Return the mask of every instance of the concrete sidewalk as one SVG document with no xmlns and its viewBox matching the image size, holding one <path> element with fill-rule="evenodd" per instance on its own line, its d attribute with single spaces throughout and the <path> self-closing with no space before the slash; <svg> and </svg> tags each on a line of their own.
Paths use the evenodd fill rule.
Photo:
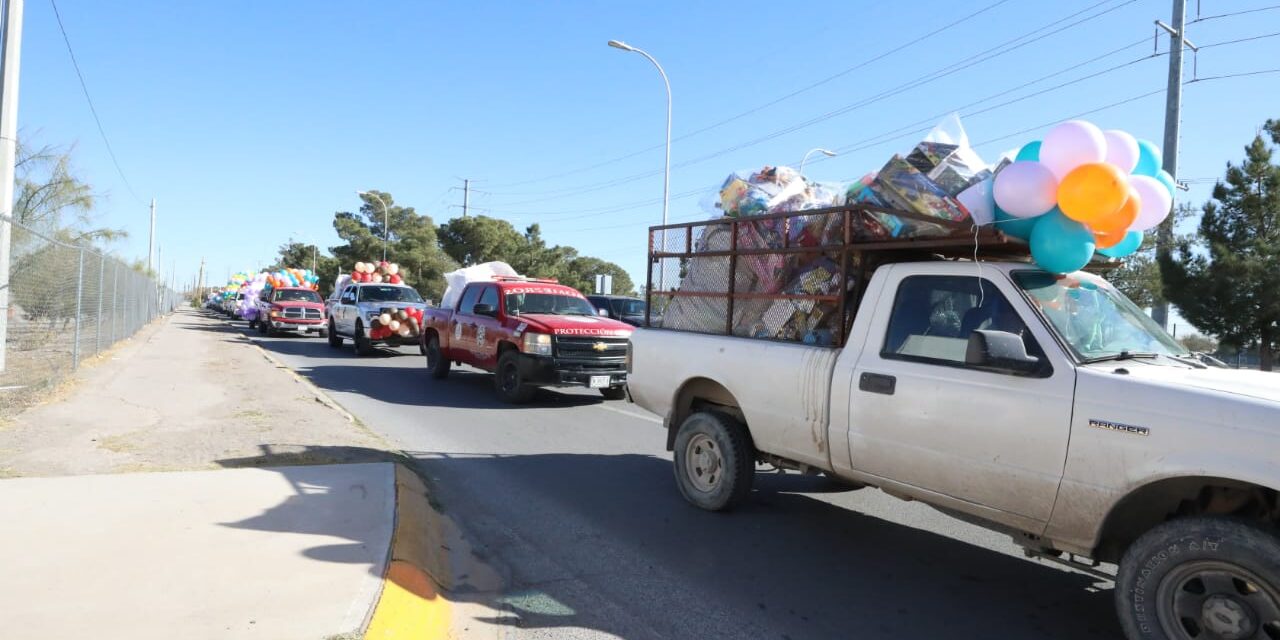
<svg viewBox="0 0 1280 640">
<path fill-rule="evenodd" d="M 385 442 L 365 429 L 317 389 L 280 365 L 222 318 L 185 309 L 156 322 L 77 373 L 70 383 L 0 428 L 0 524 L 0 639 L 53 638 L 248 638 L 317 640 L 360 637 L 370 619 L 404 637 L 405 621 L 449 625 L 445 603 L 417 581 L 403 579 L 402 543 L 426 537 L 395 534 L 399 509 L 424 510 L 425 487 L 403 491 L 405 473 Z M 384 602 L 396 605 L 384 615 Z"/>
<path fill-rule="evenodd" d="M 316 640 L 361 630 L 381 590 L 392 534 L 395 506 L 394 464 L 373 463 L 216 471 L 18 479 L 0 482 L 0 505 L 4 505 L 6 526 L 0 527 L 0 609 L 0 638 L 247 638 Z"/>
</svg>

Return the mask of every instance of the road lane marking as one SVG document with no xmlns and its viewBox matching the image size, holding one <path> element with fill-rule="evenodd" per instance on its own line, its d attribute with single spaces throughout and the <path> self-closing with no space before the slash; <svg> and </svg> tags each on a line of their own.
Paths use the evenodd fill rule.
<svg viewBox="0 0 1280 640">
<path fill-rule="evenodd" d="M 638 419 L 658 424 L 663 424 L 663 420 L 655 416 L 640 414 L 631 412 L 606 405 L 598 405 L 598 408 L 610 411 Z"/>
</svg>

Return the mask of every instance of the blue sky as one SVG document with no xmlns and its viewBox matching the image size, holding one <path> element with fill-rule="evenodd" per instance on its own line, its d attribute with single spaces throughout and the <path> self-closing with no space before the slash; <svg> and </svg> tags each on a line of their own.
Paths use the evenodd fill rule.
<svg viewBox="0 0 1280 640">
<path fill-rule="evenodd" d="M 768 164 L 794 164 L 812 146 L 849 149 L 838 158 L 810 162 L 807 173 L 820 180 L 852 180 L 915 145 L 921 123 L 958 108 L 978 152 L 988 159 L 1041 135 L 1048 124 L 1152 91 L 1159 93 L 1085 116 L 1102 126 L 1161 141 L 1168 58 L 1152 56 L 1153 19 L 1169 20 L 1169 0 L 914 2 L 910 7 L 874 2 L 649 2 L 462 3 L 301 1 L 196 3 L 59 0 L 59 8 L 108 136 L 135 196 L 114 168 L 92 120 L 47 0 L 27 0 L 19 120 L 24 138 L 44 144 L 73 144 L 79 173 L 101 194 L 100 221 L 134 234 L 114 248 L 129 258 L 146 255 L 147 199 L 158 199 L 163 270 L 189 282 L 203 256 L 213 277 L 262 265 L 289 237 L 333 245 L 332 213 L 357 207 L 355 189 L 381 189 L 441 222 L 459 214 L 461 177 L 474 180 L 473 208 L 518 225 L 541 222 L 546 239 L 618 262 L 642 281 L 646 225 L 659 222 L 665 95 L 656 70 L 640 56 L 606 47 L 607 39 L 620 39 L 653 53 L 667 70 L 674 94 L 673 195 L 671 220 L 703 219 L 708 198 L 727 174 Z M 1185 89 L 1180 178 L 1217 178 L 1267 118 L 1280 118 L 1280 74 L 1191 83 Z M 1206 48 L 1197 55 L 1199 78 L 1275 68 L 1280 36 Z M 1193 22 L 1188 37 L 1201 46 L 1280 32 L 1280 10 Z M 1189 1 L 1189 19 L 1247 10 L 1268 2 Z M 1125 67 L 1005 106 L 998 104 L 1126 63 Z M 876 62 L 867 61 L 987 7 L 991 8 Z M 1183 196 L 1196 204 L 1206 198 L 1209 185 L 1200 183 Z M 1055 76 L 974 106 L 962 107 L 1051 74 Z M 687 134 L 749 111 L 754 112 L 686 138 Z M 1002 54 L 1005 43 L 1026 45 Z"/>
</svg>

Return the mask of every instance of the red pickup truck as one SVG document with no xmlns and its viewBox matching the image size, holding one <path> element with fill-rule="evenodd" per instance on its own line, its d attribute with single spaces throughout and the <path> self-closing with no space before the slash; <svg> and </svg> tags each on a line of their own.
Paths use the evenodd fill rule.
<svg viewBox="0 0 1280 640">
<path fill-rule="evenodd" d="M 263 335 L 273 336 L 284 331 L 299 331 L 307 333 L 316 333 L 321 337 L 326 337 L 327 333 L 325 306 L 319 294 L 312 289 L 297 287 L 273 288 L 257 301 L 258 315 L 256 326 Z"/>
<path fill-rule="evenodd" d="M 607 400 L 624 398 L 629 339 L 634 327 L 600 315 L 579 291 L 551 280 L 500 277 L 490 282 L 473 282 L 465 286 L 455 309 L 429 309 L 425 312 L 422 345 L 432 377 L 441 380 L 448 375 L 451 363 L 465 364 L 495 373 L 495 386 L 499 399 L 509 403 L 523 403 L 532 399 L 537 386 L 585 386 L 598 389 Z"/>
</svg>

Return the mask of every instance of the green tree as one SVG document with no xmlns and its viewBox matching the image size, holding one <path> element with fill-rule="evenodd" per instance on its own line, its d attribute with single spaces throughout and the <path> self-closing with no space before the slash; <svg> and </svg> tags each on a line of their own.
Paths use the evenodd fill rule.
<svg viewBox="0 0 1280 640">
<path fill-rule="evenodd" d="M 1224 179 L 1214 186 L 1211 201 L 1205 204 L 1197 235 L 1194 239 L 1180 241 L 1169 254 L 1158 256 L 1166 294 L 1192 324 L 1219 337 L 1222 342 L 1235 346 L 1258 343 L 1261 368 L 1267 371 L 1273 370 L 1273 353 L 1280 341 L 1280 167 L 1273 163 L 1273 150 L 1259 134 L 1245 149 L 1245 160 L 1238 165 L 1228 163 Z M 1273 143 L 1280 144 L 1280 121 L 1270 120 L 1264 125 Z"/>
<path fill-rule="evenodd" d="M 608 275 L 613 277 L 612 288 L 613 295 L 621 295 L 632 296 L 636 295 L 635 287 L 628 273 L 617 264 L 593 257 L 581 256 L 571 260 L 567 267 L 567 274 L 563 282 L 587 294 L 594 293 L 595 275 Z"/>
<path fill-rule="evenodd" d="M 412 207 L 402 207 L 395 204 L 391 193 L 372 191 L 361 196 L 362 205 L 357 212 L 342 211 L 335 214 L 334 228 L 345 244 L 330 248 L 341 270 L 348 271 L 359 261 L 381 260 L 383 253 L 383 239 L 389 227 L 386 260 L 399 264 L 401 275 L 406 283 L 416 288 L 426 298 L 438 300 L 444 289 L 443 274 L 458 267 L 457 263 L 444 252 L 439 245 L 436 226 L 430 216 L 418 214 Z M 389 221 L 389 225 L 384 224 L 384 215 Z"/>
<path fill-rule="evenodd" d="M 553 278 L 562 281 L 569 277 L 568 266 L 571 261 L 578 256 L 576 249 L 562 246 L 548 246 L 541 236 L 540 227 L 536 222 L 525 229 L 523 250 L 509 263 L 517 272 L 527 276 L 541 278 Z"/>
<path fill-rule="evenodd" d="M 507 221 L 485 216 L 455 218 L 440 226 L 439 237 L 442 249 L 454 260 L 463 266 L 468 266 L 493 261 L 513 263 L 527 247 L 526 239 Z"/>
<path fill-rule="evenodd" d="M 1198 334 L 1190 334 L 1178 339 L 1179 343 L 1185 348 L 1193 352 L 1202 353 L 1213 353 L 1217 351 L 1218 346 L 1216 341 L 1209 337 Z"/>
</svg>

